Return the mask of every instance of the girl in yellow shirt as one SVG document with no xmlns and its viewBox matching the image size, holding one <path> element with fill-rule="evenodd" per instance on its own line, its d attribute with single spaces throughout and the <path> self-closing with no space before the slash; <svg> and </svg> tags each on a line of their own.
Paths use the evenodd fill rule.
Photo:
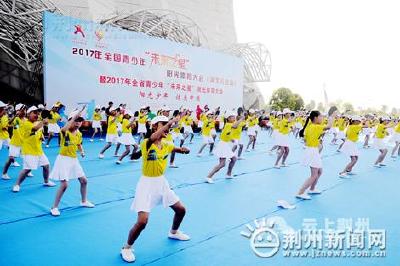
<svg viewBox="0 0 400 266">
<path fill-rule="evenodd" d="M 395 146 L 393 147 L 391 157 L 395 159 L 400 155 L 400 148 L 399 150 L 400 144 L 400 121 L 398 118 L 396 126 L 394 127 L 393 138 L 392 136 L 392 141 L 395 142 Z"/>
<path fill-rule="evenodd" d="M 322 173 L 322 162 L 321 155 L 319 151 L 320 139 L 326 131 L 330 129 L 333 123 L 333 119 L 334 118 L 330 117 L 326 126 L 322 124 L 323 118 L 319 111 L 312 111 L 307 119 L 303 128 L 300 132 L 299 135 L 304 138 L 306 148 L 304 154 L 302 158 L 302 164 L 310 167 L 311 173 L 310 177 L 306 180 L 298 192 L 296 196 L 298 198 L 310 201 L 311 197 L 305 193 L 309 188 L 308 194 L 313 195 L 322 193 L 315 188 Z"/>
<path fill-rule="evenodd" d="M 119 117 L 119 109 L 115 107 L 111 107 L 110 112 L 110 114 L 107 121 L 107 125 L 106 144 L 102 150 L 99 155 L 99 158 L 102 159 L 104 158 L 104 152 L 109 149 L 112 145 L 113 144 L 118 142 L 118 132 L 117 125 Z"/>
<path fill-rule="evenodd" d="M 117 155 L 120 145 L 125 145 L 125 151 L 119 158 L 116 162 L 117 164 L 121 164 L 124 157 L 128 155 L 130 152 L 130 147 L 132 144 L 133 148 L 133 153 L 135 153 L 139 147 L 132 135 L 132 130 L 135 126 L 135 120 L 129 120 L 134 116 L 131 111 L 127 110 L 124 115 L 121 128 L 122 130 L 121 136 L 119 137 L 118 142 L 115 153 Z"/>
<path fill-rule="evenodd" d="M 217 145 L 215 150 L 215 154 L 219 159 L 219 164 L 215 166 L 207 176 L 205 181 L 210 184 L 214 183 L 212 178 L 214 174 L 215 174 L 225 166 L 227 158 L 230 160 L 226 177 L 228 179 L 232 179 L 232 170 L 235 164 L 237 159 L 234 152 L 231 150 L 233 149 L 232 144 L 233 143 L 232 136 L 232 129 L 236 129 L 243 120 L 244 122 L 244 117 L 243 117 L 236 121 L 236 114 L 233 110 L 232 112 L 228 113 L 226 122 L 220 136 L 220 140 Z"/>
<path fill-rule="evenodd" d="M 60 102 L 55 103 L 50 111 L 50 116 L 48 126 L 48 131 L 49 135 L 47 140 L 46 147 L 47 148 L 49 147 L 51 139 L 53 138 L 54 134 L 58 134 L 60 133 L 60 128 L 58 124 L 58 123 L 61 119 L 59 112 L 60 107 L 62 106 Z M 60 145 L 60 136 L 58 135 L 58 145 Z"/>
<path fill-rule="evenodd" d="M 201 133 L 203 138 L 203 143 L 197 155 L 199 157 L 201 157 L 202 152 L 204 148 L 208 145 L 210 146 L 210 150 L 209 151 L 210 155 L 212 154 L 214 146 L 214 140 L 211 134 L 212 127 L 213 129 L 215 125 L 213 118 L 213 114 L 212 112 L 208 112 L 205 118 L 203 116 L 202 121 L 202 129 Z"/>
<path fill-rule="evenodd" d="M 138 121 L 138 127 L 137 134 L 139 134 L 138 144 L 139 143 L 140 145 L 141 140 L 144 139 L 147 132 L 147 128 L 146 126 L 148 118 L 148 110 L 146 106 L 142 106 L 139 112 Z"/>
<path fill-rule="evenodd" d="M 68 122 L 61 130 L 60 134 L 61 138 L 59 155 L 57 157 L 52 170 L 50 174 L 50 178 L 62 182 L 56 194 L 55 200 L 50 212 L 52 216 L 59 216 L 60 212 L 58 206 L 62 197 L 68 186 L 68 182 L 72 179 L 78 179 L 80 183 L 81 201 L 80 206 L 88 208 L 93 208 L 94 204 L 87 200 L 87 179 L 77 157 L 77 151 L 79 150 L 82 159 L 85 155 L 82 145 L 82 135 L 79 129 L 81 127 L 83 119 L 81 114 L 85 107 L 80 111 L 73 111 L 68 118 Z"/>
<path fill-rule="evenodd" d="M 359 157 L 359 152 L 357 147 L 357 143 L 359 138 L 359 134 L 362 130 L 364 128 L 368 126 L 361 123 L 361 117 L 356 115 L 352 117 L 350 123 L 347 128 L 346 133 L 346 140 L 342 148 L 343 151 L 346 155 L 350 156 L 351 161 L 346 166 L 343 171 L 339 173 L 339 177 L 344 178 L 348 175 L 352 175 L 355 174 L 351 171 L 357 162 Z"/>
<path fill-rule="evenodd" d="M 99 132 L 100 134 L 100 141 L 102 137 L 102 128 L 101 124 L 102 116 L 100 110 L 100 106 L 96 106 L 95 110 L 93 114 L 92 123 L 92 127 L 94 131 L 92 136 L 90 140 L 92 143 L 94 140 L 95 135 Z"/>
<path fill-rule="evenodd" d="M 273 142 L 274 143 L 272 147 L 269 151 L 269 155 L 272 155 L 274 150 L 278 149 L 279 147 L 278 143 L 280 134 L 279 131 L 280 126 L 280 122 L 282 119 L 282 113 L 279 111 L 275 113 L 274 112 L 272 116 L 272 126 L 271 135 Z"/>
<path fill-rule="evenodd" d="M 379 124 L 377 125 L 374 140 L 374 147 L 379 150 L 380 154 L 377 159 L 374 165 L 375 167 L 379 168 L 383 166 L 387 166 L 383 162 L 387 154 L 388 150 L 386 143 L 384 141 L 385 138 L 388 134 L 387 129 L 389 126 L 390 118 L 388 117 L 382 117 Z"/>
<path fill-rule="evenodd" d="M 289 147 L 289 134 L 292 130 L 291 126 L 291 111 L 287 108 L 286 107 L 283 111 L 283 116 L 284 116 L 280 122 L 279 127 L 279 134 L 280 132 L 277 142 L 278 147 L 279 145 L 279 152 L 278 152 L 276 161 L 274 167 L 275 168 L 279 169 L 280 167 L 279 163 L 282 158 L 281 166 L 286 168 L 286 160 L 288 156 L 290 150 Z"/>
<path fill-rule="evenodd" d="M 16 112 L 15 116 L 11 122 L 13 126 L 13 132 L 10 143 L 9 150 L 9 155 L 7 160 L 4 166 L 2 174 L 2 179 L 8 180 L 10 178 L 7 173 L 9 168 L 12 164 L 17 167 L 20 166 L 15 159 L 21 155 L 22 143 L 23 140 L 21 136 L 21 128 L 23 123 L 24 123 L 26 112 L 26 106 L 19 103 L 16 107 Z"/>
<path fill-rule="evenodd" d="M 179 121 L 179 116 L 169 121 L 167 117 L 163 116 L 157 116 L 151 120 L 152 132 L 151 136 L 143 141 L 141 145 L 142 157 L 142 175 L 139 180 L 136 187 L 134 200 L 130 208 L 138 213 L 137 221 L 129 232 L 127 243 L 121 248 L 121 255 L 124 261 L 129 262 L 135 261 L 135 257 L 131 249 L 132 246 L 146 226 L 151 211 L 155 206 L 163 204 L 166 207 L 170 207 L 175 213 L 172 226 L 170 231 L 168 237 L 172 239 L 184 241 L 190 240 L 190 237 L 179 230 L 180 225 L 185 215 L 186 210 L 179 198 L 171 189 L 164 175 L 167 165 L 167 159 L 169 154 L 173 151 L 180 153 L 189 154 L 189 149 L 182 147 L 175 147 L 169 143 L 163 141 L 167 136 L 172 125 Z"/>
</svg>

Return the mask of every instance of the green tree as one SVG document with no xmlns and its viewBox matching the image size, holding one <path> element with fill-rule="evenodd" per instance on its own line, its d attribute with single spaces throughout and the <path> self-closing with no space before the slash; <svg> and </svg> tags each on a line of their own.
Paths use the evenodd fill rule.
<svg viewBox="0 0 400 266">
<path fill-rule="evenodd" d="M 343 103 L 343 111 L 346 112 L 354 112 L 354 108 L 352 104 L 348 102 L 344 102 L 346 103 Z"/>
<path fill-rule="evenodd" d="M 316 104 L 314 100 L 311 100 L 305 107 L 305 109 L 310 110 L 310 111 L 315 109 L 316 105 Z"/>
<path fill-rule="evenodd" d="M 293 93 L 290 89 L 281 87 L 283 88 L 276 89 L 272 94 L 269 104 L 271 106 L 272 110 L 282 110 L 285 108 L 289 108 L 292 110 L 298 110 L 304 107 L 304 102 L 301 96 L 297 94 L 293 94 Z"/>
</svg>

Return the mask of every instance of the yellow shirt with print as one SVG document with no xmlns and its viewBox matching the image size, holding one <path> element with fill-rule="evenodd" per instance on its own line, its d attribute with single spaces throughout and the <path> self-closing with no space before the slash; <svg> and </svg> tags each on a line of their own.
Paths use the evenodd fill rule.
<svg viewBox="0 0 400 266">
<path fill-rule="evenodd" d="M 344 118 L 339 118 L 338 121 L 338 125 L 339 131 L 344 131 L 346 127 L 346 122 Z"/>
<path fill-rule="evenodd" d="M 77 156 L 78 145 L 82 144 L 82 135 L 80 131 L 76 131 L 73 133 L 69 131 L 64 132 L 66 133 L 63 132 L 59 135 L 61 135 L 60 149 L 59 154 L 65 156 L 76 158 Z"/>
<path fill-rule="evenodd" d="M 232 129 L 233 123 L 226 122 L 220 136 L 220 140 L 226 142 L 230 142 L 232 139 Z"/>
<path fill-rule="evenodd" d="M 377 127 L 375 135 L 376 138 L 381 139 L 385 138 L 387 134 L 386 129 L 384 124 L 379 124 Z"/>
<path fill-rule="evenodd" d="M 209 121 L 206 117 L 206 120 L 203 121 L 202 134 L 204 136 L 205 136 L 209 137 L 211 134 L 211 128 L 212 130 L 215 126 L 215 120 L 214 122 L 211 118 Z"/>
<path fill-rule="evenodd" d="M 42 130 L 33 131 L 34 124 L 31 121 L 27 120 L 22 124 L 21 129 L 21 136 L 23 140 L 22 149 L 22 154 L 25 155 L 30 155 L 39 156 L 43 154 L 42 145 Z"/>
<path fill-rule="evenodd" d="M 240 139 L 242 134 L 243 128 L 246 124 L 246 123 L 247 122 L 243 121 L 241 122 L 240 122 L 237 128 L 232 128 L 232 139 L 234 140 L 238 140 Z"/>
<path fill-rule="evenodd" d="M 357 125 L 350 125 L 347 127 L 346 136 L 347 139 L 353 142 L 357 142 L 358 140 L 359 134 L 362 129 L 363 128 L 361 124 Z"/>
<path fill-rule="evenodd" d="M 9 135 L 8 131 L 9 121 L 7 114 L 6 114 L 2 116 L 0 120 L 0 139 L 9 139 Z"/>
<path fill-rule="evenodd" d="M 288 120 L 289 119 L 284 118 L 280 121 L 279 126 L 279 132 L 284 135 L 285 135 L 289 134 L 290 128 L 290 124 Z"/>
<path fill-rule="evenodd" d="M 147 119 L 147 115 L 143 114 L 144 113 L 139 113 L 138 123 L 139 122 L 141 124 L 146 124 Z"/>
<path fill-rule="evenodd" d="M 108 117 L 107 130 L 107 134 L 115 134 L 119 133 L 117 131 L 117 122 L 118 118 L 114 120 L 115 117 L 114 116 L 110 116 Z"/>
<path fill-rule="evenodd" d="M 400 121 L 396 126 L 394 130 L 395 130 L 396 133 L 400 133 Z"/>
<path fill-rule="evenodd" d="M 250 127 L 248 128 L 256 126 L 258 122 L 258 118 L 254 116 L 249 116 L 246 121 L 247 122 L 247 126 Z"/>
<path fill-rule="evenodd" d="M 57 112 L 51 111 L 50 110 L 51 117 L 53 118 L 49 119 L 49 123 L 51 124 L 55 124 L 59 121 L 61 117 Z"/>
<path fill-rule="evenodd" d="M 150 177 L 158 177 L 163 175 L 166 169 L 167 165 L 167 161 L 168 155 L 174 150 L 174 145 L 165 141 L 162 141 L 162 145 L 161 149 L 153 144 L 152 144 L 147 151 L 147 143 L 149 139 L 145 139 L 141 144 L 142 158 L 142 172 L 143 176 Z"/>
<path fill-rule="evenodd" d="M 101 121 L 102 117 L 100 113 L 98 112 L 94 112 L 93 116 L 93 120 L 96 121 Z"/>
<path fill-rule="evenodd" d="M 20 117 L 16 117 L 13 121 L 13 134 L 11 139 L 10 144 L 21 148 L 23 141 L 21 134 L 21 129 L 23 122 L 24 124 L 25 119 L 21 119 Z"/>
<path fill-rule="evenodd" d="M 319 124 L 315 124 L 311 123 L 312 124 L 308 124 L 304 132 L 304 138 L 306 146 L 314 148 L 319 147 L 320 142 L 320 138 L 324 131 L 324 126 Z"/>
<path fill-rule="evenodd" d="M 132 128 L 128 126 L 131 124 L 129 120 L 127 119 L 123 119 L 122 122 L 122 133 L 132 133 Z"/>
</svg>

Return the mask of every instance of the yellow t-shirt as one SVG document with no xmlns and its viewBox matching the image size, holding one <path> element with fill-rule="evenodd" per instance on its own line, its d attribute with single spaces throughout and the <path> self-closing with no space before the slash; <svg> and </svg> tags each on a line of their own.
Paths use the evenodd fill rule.
<svg viewBox="0 0 400 266">
<path fill-rule="evenodd" d="M 50 113 L 52 117 L 53 118 L 49 119 L 49 123 L 51 124 L 55 124 L 59 121 L 61 117 L 57 112 L 51 111 L 50 112 Z"/>
<path fill-rule="evenodd" d="M 129 128 L 130 122 L 128 119 L 123 119 L 122 122 L 122 133 L 132 133 L 132 129 L 130 126 Z"/>
<path fill-rule="evenodd" d="M 189 116 L 185 116 L 184 119 L 184 125 L 189 126 L 191 126 L 193 121 L 193 119 Z"/>
<path fill-rule="evenodd" d="M 96 112 L 94 112 L 93 116 L 93 120 L 96 121 L 101 121 L 102 117 L 100 113 Z"/>
<path fill-rule="evenodd" d="M 173 151 L 174 147 L 172 144 L 163 140 L 161 149 L 153 144 L 147 149 L 146 144 L 147 146 L 148 139 L 146 139 L 142 142 L 141 147 L 143 164 L 142 165 L 142 172 L 143 176 L 150 177 L 158 177 L 163 175 L 166 169 L 167 165 L 167 159 L 169 154 Z"/>
<path fill-rule="evenodd" d="M 203 119 L 202 135 L 204 136 L 208 136 L 206 137 L 210 136 L 211 132 L 211 129 L 215 127 L 215 123 L 212 119 L 208 120 L 207 117 L 204 121 Z"/>
<path fill-rule="evenodd" d="M 11 139 L 10 144 L 21 148 L 23 140 L 21 136 L 21 130 L 22 124 L 23 124 L 25 119 L 22 119 L 18 117 L 16 117 L 13 121 L 13 134 Z"/>
<path fill-rule="evenodd" d="M 376 138 L 381 139 L 385 138 L 385 137 L 387 134 L 386 129 L 384 124 L 379 124 L 377 127 L 376 132 L 375 134 Z"/>
<path fill-rule="evenodd" d="M 258 121 L 258 118 L 254 116 L 249 116 L 246 121 L 247 122 L 247 126 L 250 128 L 251 127 L 255 127 L 253 126 L 257 125 Z"/>
<path fill-rule="evenodd" d="M 0 139 L 9 139 L 8 127 L 9 121 L 7 114 L 6 114 L 2 116 L 0 120 Z"/>
<path fill-rule="evenodd" d="M 77 131 L 73 133 L 67 130 L 65 133 L 61 132 L 61 136 L 60 149 L 59 154 L 61 155 L 70 157 L 75 158 L 77 157 L 76 153 L 78 149 L 78 144 L 79 146 L 82 142 L 82 136 L 81 132 Z"/>
<path fill-rule="evenodd" d="M 308 124 L 304 132 L 304 137 L 305 143 L 307 147 L 318 147 L 320 143 L 320 138 L 324 131 L 324 126 L 319 124 L 315 124 L 311 123 L 312 124 Z"/>
<path fill-rule="evenodd" d="M 279 126 L 280 122 L 279 124 L 279 118 L 273 118 L 272 123 L 273 129 L 275 130 L 279 130 L 280 124 Z"/>
<path fill-rule="evenodd" d="M 108 117 L 107 134 L 115 134 L 119 133 L 117 131 L 117 126 L 118 118 L 113 121 L 112 120 L 116 117 L 112 116 L 110 116 Z"/>
<path fill-rule="evenodd" d="M 225 123 L 224 127 L 221 133 L 220 138 L 221 141 L 227 142 L 231 141 L 232 137 L 231 135 L 232 133 L 232 127 L 233 123 L 232 123 L 226 122 L 228 123 Z"/>
<path fill-rule="evenodd" d="M 346 127 L 346 122 L 344 118 L 339 118 L 338 121 L 338 125 L 339 131 L 344 131 Z"/>
<path fill-rule="evenodd" d="M 284 135 L 290 134 L 289 133 L 290 129 L 289 121 L 285 118 L 284 118 L 280 121 L 279 126 L 279 132 Z"/>
<path fill-rule="evenodd" d="M 139 113 L 138 123 L 139 122 L 141 124 L 146 124 L 147 119 L 147 115 L 143 114 L 144 113 Z"/>
<path fill-rule="evenodd" d="M 25 155 L 32 155 L 39 156 L 43 154 L 41 139 L 42 137 L 42 131 L 41 129 L 34 132 L 32 129 L 34 126 L 34 124 L 28 120 L 27 120 L 22 124 L 21 129 L 21 136 L 23 140 L 22 149 L 22 154 Z"/>
<path fill-rule="evenodd" d="M 362 129 L 362 125 L 360 124 L 358 125 L 349 125 L 346 132 L 346 138 L 351 141 L 353 142 L 357 142 L 359 134 Z"/>
<path fill-rule="evenodd" d="M 396 133 L 400 133 L 400 121 L 396 126 L 394 130 L 395 130 Z"/>
<path fill-rule="evenodd" d="M 232 139 L 235 140 L 239 140 L 241 138 L 243 127 L 247 124 L 245 123 L 247 122 L 244 121 L 240 122 L 237 128 L 232 128 Z"/>
</svg>

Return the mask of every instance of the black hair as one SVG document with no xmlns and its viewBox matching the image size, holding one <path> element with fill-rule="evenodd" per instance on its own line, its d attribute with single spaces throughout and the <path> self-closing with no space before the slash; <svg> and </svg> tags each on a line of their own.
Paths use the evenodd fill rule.
<svg viewBox="0 0 400 266">
<path fill-rule="evenodd" d="M 107 105 L 112 105 L 114 103 L 111 101 L 107 103 L 109 104 Z"/>
<path fill-rule="evenodd" d="M 317 117 L 320 115 L 320 112 L 316 110 L 312 110 L 306 120 L 305 124 L 301 130 L 300 129 L 299 136 L 302 138 L 304 138 L 304 132 L 310 120 L 311 120 L 311 122 Z"/>
</svg>

